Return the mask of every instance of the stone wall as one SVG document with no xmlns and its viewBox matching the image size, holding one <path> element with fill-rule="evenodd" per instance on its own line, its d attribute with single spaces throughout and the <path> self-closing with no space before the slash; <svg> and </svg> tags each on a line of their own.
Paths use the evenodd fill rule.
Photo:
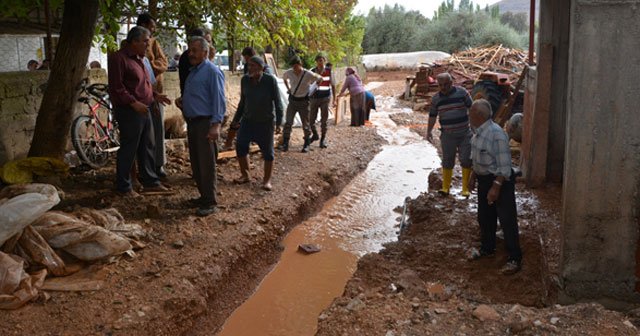
<svg viewBox="0 0 640 336">
<path fill-rule="evenodd" d="M 14 159 L 26 157 L 33 135 L 37 115 L 48 80 L 49 71 L 35 71 L 31 72 L 8 72 L 0 73 L 0 165 Z M 91 83 L 106 82 L 106 74 L 103 69 L 97 70 L 88 70 L 86 75 Z M 74 115 L 80 115 L 86 108 L 83 104 L 77 103 L 75 109 Z"/>
<path fill-rule="evenodd" d="M 36 118 L 49 75 L 49 71 L 40 71 L 28 72 L 10 72 L 0 73 L 0 165 L 13 159 L 26 157 L 29 149 L 35 126 Z M 231 117 L 234 113 L 239 99 L 241 73 L 225 72 L 227 98 L 230 103 L 227 112 Z M 167 72 L 164 76 L 164 92 L 172 101 L 180 95 L 178 72 Z M 105 69 L 97 69 L 95 70 L 88 70 L 86 75 L 89 79 L 89 83 L 108 83 Z M 182 112 L 173 104 L 165 108 L 165 119 L 175 116 L 180 116 Z M 338 88 L 344 79 L 344 68 L 336 68 L 334 72 Z M 87 106 L 78 102 L 75 108 L 74 117 L 86 112 Z M 359 67 L 358 73 L 363 79 L 367 76 L 363 67 Z"/>
</svg>

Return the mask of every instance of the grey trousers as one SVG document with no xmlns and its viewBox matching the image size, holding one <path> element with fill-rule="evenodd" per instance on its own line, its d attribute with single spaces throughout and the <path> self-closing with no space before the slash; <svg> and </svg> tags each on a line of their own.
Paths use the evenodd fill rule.
<svg viewBox="0 0 640 336">
<path fill-rule="evenodd" d="M 283 138 L 287 139 L 291 137 L 290 136 L 296 112 L 299 113 L 301 121 L 304 134 L 304 139 L 308 139 L 311 133 L 309 123 L 309 103 L 308 99 L 303 101 L 289 101 L 289 103 L 286 111 L 286 115 L 285 124 L 283 130 Z"/>
<path fill-rule="evenodd" d="M 471 157 L 471 139 L 473 134 L 470 129 L 465 131 L 455 132 L 446 132 L 442 131 L 440 137 L 442 149 L 442 167 L 446 169 L 452 169 L 455 164 L 456 153 L 457 152 L 460 163 L 463 168 L 471 168 L 472 164 Z"/>
<path fill-rule="evenodd" d="M 156 171 L 158 172 L 160 168 L 164 166 L 166 162 L 165 136 L 164 121 L 164 106 L 157 102 L 152 103 L 152 111 L 151 115 L 154 132 L 155 155 L 155 159 Z"/>
<path fill-rule="evenodd" d="M 210 126 L 210 118 L 196 118 L 191 120 L 187 120 L 187 133 L 189 152 L 193 177 L 196 182 L 203 204 L 210 205 L 217 205 L 216 192 L 216 185 L 217 181 L 216 174 L 216 165 L 214 157 L 216 143 L 208 141 L 207 136 Z"/>
<path fill-rule="evenodd" d="M 321 117 L 320 123 L 321 127 L 321 132 L 324 136 L 327 131 L 327 125 L 329 104 L 332 97 L 325 97 L 327 98 L 311 99 L 310 102 L 310 112 L 309 117 L 310 128 L 313 134 L 317 134 L 316 123 L 318 113 L 318 109 L 320 109 Z"/>
</svg>

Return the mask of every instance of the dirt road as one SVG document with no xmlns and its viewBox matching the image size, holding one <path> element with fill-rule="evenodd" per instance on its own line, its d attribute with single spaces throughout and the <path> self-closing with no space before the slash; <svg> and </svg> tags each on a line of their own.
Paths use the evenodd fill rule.
<svg viewBox="0 0 640 336">
<path fill-rule="evenodd" d="M 1 335 L 175 335 L 189 332 L 199 318 L 205 316 L 212 334 L 225 319 L 250 293 L 280 254 L 279 241 L 291 228 L 321 208 L 325 200 L 337 194 L 351 178 L 363 169 L 379 149 L 381 141 L 372 128 L 352 128 L 345 124 L 330 128 L 328 149 L 320 149 L 315 142 L 310 153 L 300 153 L 302 142 L 301 130 L 294 130 L 290 153 L 276 153 L 273 192 L 262 191 L 258 182 L 262 175 L 262 161 L 258 154 L 251 155 L 251 172 L 254 182 L 244 185 L 234 185 L 232 180 L 240 174 L 235 158 L 219 164 L 218 193 L 221 211 L 206 218 L 194 217 L 194 210 L 186 205 L 187 199 L 199 196 L 190 174 L 188 154 L 181 141 L 171 141 L 167 169 L 170 175 L 169 182 L 176 194 L 168 196 L 147 196 L 141 201 L 124 200 L 112 194 L 114 172 L 112 167 L 72 174 L 63 184 L 65 199 L 54 209 L 68 211 L 80 207 L 106 208 L 111 206 L 119 210 L 128 222 L 139 223 L 150 232 L 144 242 L 146 247 L 137 251 L 134 258 L 122 257 L 94 266 L 94 275 L 106 281 L 103 289 L 93 292 L 49 292 L 49 296 L 15 311 L 3 311 L 0 325 Z"/>
<path fill-rule="evenodd" d="M 410 225 L 402 233 L 397 242 L 387 244 L 381 252 L 367 255 L 359 261 L 357 270 L 346 286 L 344 294 L 319 316 L 319 335 L 510 335 L 637 335 L 640 319 L 637 313 L 624 314 L 607 310 L 598 304 L 556 305 L 556 295 L 560 239 L 560 187 L 551 185 L 534 191 L 528 190 L 519 184 L 516 191 L 522 247 L 524 252 L 523 271 L 507 278 L 497 272 L 507 258 L 500 238 L 496 257 L 471 263 L 465 259 L 469 249 L 479 247 L 478 237 L 479 229 L 476 220 L 477 199 L 475 194 L 468 200 L 459 196 L 441 197 L 434 192 L 441 187 L 441 179 L 437 171 L 429 177 L 430 192 L 424 193 L 410 203 Z M 426 113 L 398 113 L 391 118 L 399 125 L 404 125 L 425 136 L 428 118 Z M 369 78 L 393 79 L 384 85 L 396 88 L 389 93 L 397 96 L 401 91 L 401 74 L 373 74 Z M 453 192 L 460 192 L 460 171 L 458 166 L 454 172 Z"/>
</svg>

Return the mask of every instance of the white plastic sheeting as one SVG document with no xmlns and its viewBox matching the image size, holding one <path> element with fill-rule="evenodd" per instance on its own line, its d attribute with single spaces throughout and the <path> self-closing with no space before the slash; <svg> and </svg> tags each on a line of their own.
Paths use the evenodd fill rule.
<svg viewBox="0 0 640 336">
<path fill-rule="evenodd" d="M 420 51 L 418 52 L 396 53 L 362 55 L 363 62 L 367 70 L 403 69 L 417 69 L 421 63 L 431 63 L 438 60 L 448 59 L 451 54 L 439 51 Z"/>
</svg>

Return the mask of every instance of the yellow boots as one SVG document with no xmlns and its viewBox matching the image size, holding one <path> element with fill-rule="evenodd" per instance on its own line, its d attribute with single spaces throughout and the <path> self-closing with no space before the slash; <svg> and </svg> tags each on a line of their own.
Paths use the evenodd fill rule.
<svg viewBox="0 0 640 336">
<path fill-rule="evenodd" d="M 438 192 L 443 195 L 449 195 L 450 191 L 450 188 L 452 179 L 453 169 L 442 168 L 442 187 Z"/>
<path fill-rule="evenodd" d="M 452 179 L 453 169 L 442 168 L 442 188 L 438 192 L 443 195 L 449 195 Z M 468 183 L 469 185 L 470 176 L 471 172 L 471 168 L 462 168 L 462 190 L 461 195 L 465 197 L 469 197 L 471 193 L 470 194 Z"/>
<path fill-rule="evenodd" d="M 462 190 L 461 195 L 468 198 L 471 194 L 469 190 L 469 183 L 471 172 L 471 168 L 462 168 Z"/>
</svg>

